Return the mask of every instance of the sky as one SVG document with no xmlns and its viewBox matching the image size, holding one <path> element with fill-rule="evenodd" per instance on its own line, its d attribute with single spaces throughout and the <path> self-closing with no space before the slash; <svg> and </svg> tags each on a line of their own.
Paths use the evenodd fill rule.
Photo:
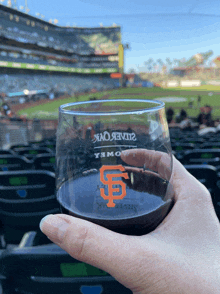
<svg viewBox="0 0 220 294">
<path fill-rule="evenodd" d="M 114 23 L 121 26 L 122 38 L 122 44 L 129 44 L 130 49 L 125 50 L 125 71 L 127 72 L 131 69 L 138 71 L 144 71 L 146 68 L 145 63 L 149 58 L 166 60 L 167 57 L 171 59 L 189 58 L 197 53 L 205 52 L 212 50 L 214 53 L 211 59 L 220 55 L 220 0 L 214 0 L 136 0 L 134 1 L 128 0 L 30 0 L 16 0 L 17 7 L 24 6 L 26 1 L 29 9 L 29 14 L 35 16 L 37 12 L 44 16 L 44 20 L 57 19 L 60 26 L 99 27 L 101 23 L 104 26 L 110 26 Z M 4 6 L 7 4 L 7 0 L 1 0 Z M 11 0 L 13 5 L 15 0 Z"/>
</svg>

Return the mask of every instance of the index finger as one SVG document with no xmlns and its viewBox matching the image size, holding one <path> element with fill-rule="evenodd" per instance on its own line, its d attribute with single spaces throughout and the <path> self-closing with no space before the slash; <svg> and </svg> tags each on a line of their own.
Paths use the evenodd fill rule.
<svg viewBox="0 0 220 294">
<path fill-rule="evenodd" d="M 132 166 L 147 168 L 159 174 L 163 178 L 170 182 L 174 190 L 176 199 L 182 199 L 187 198 L 188 193 L 190 187 L 192 194 L 195 190 L 197 195 L 200 192 L 206 192 L 205 194 L 209 193 L 206 188 L 187 171 L 184 167 L 175 157 L 170 155 L 166 153 L 153 150 L 141 149 L 131 149 L 122 152 L 121 157 L 124 162 Z"/>
<path fill-rule="evenodd" d="M 172 156 L 166 153 L 153 150 L 141 149 L 132 149 L 124 151 L 121 154 L 121 159 L 126 163 L 132 166 L 139 167 L 147 168 L 157 173 L 163 178 L 169 181 L 172 173 L 172 160 L 173 162 Z"/>
</svg>

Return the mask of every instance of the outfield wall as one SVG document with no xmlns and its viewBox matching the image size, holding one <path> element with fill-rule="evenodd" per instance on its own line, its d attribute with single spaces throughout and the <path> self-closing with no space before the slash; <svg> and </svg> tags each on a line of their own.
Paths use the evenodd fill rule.
<svg viewBox="0 0 220 294">
<path fill-rule="evenodd" d="M 167 87 L 180 87 L 178 86 L 183 87 L 198 87 L 202 85 L 202 81 L 200 80 L 184 80 L 180 81 L 174 80 L 169 80 L 171 81 L 164 82 L 163 81 L 162 86 Z"/>
</svg>

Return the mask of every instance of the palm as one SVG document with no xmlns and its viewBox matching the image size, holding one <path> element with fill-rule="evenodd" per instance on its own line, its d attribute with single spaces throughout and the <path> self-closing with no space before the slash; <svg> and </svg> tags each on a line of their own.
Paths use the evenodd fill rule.
<svg viewBox="0 0 220 294">
<path fill-rule="evenodd" d="M 219 293 L 220 269 L 220 233 L 219 222 L 214 210 L 209 192 L 205 187 L 186 171 L 184 167 L 174 158 L 173 171 L 171 181 L 175 196 L 175 203 L 171 211 L 161 224 L 151 233 L 141 236 L 129 236 L 116 233 L 84 220 L 65 215 L 55 215 L 49 216 L 42 226 L 42 231 L 46 233 L 51 240 L 55 242 L 72 256 L 79 260 L 90 264 L 108 272 L 126 287 L 130 289 L 136 294 L 205 294 L 214 294 Z M 145 167 L 165 178 L 169 171 L 169 161 L 166 154 L 150 150 L 133 150 L 122 152 L 122 159 L 128 166 Z"/>
<path fill-rule="evenodd" d="M 144 272 L 148 274 L 157 283 L 159 288 L 164 289 L 164 283 L 168 283 L 167 278 L 168 276 L 172 285 L 171 279 L 176 279 L 176 275 L 185 275 L 188 280 L 192 272 L 197 271 L 205 275 L 205 269 L 200 265 L 205 262 L 207 267 L 211 267 L 220 257 L 219 251 L 220 243 L 220 238 L 219 223 L 213 207 L 210 195 L 207 189 L 184 169 L 184 168 L 178 161 L 174 159 L 174 169 L 171 181 L 175 194 L 175 204 L 168 216 L 165 219 L 154 231 L 147 235 L 139 237 L 133 237 L 138 239 L 139 248 L 143 246 L 143 250 L 148 251 L 148 262 L 144 268 Z M 162 176 L 167 169 L 165 155 L 158 154 L 154 151 L 137 151 L 135 158 L 127 154 L 123 159 L 126 163 L 134 164 L 134 159 L 138 166 L 143 161 L 143 157 L 146 159 L 145 164 L 151 164 L 151 168 Z M 134 293 L 152 293 L 142 289 L 134 289 Z M 189 174 L 184 186 L 183 177 L 184 172 Z M 177 288 L 174 292 L 168 293 L 178 293 Z M 146 276 L 142 278 L 146 283 Z M 140 163 L 137 159 L 140 158 Z M 157 260 L 160 260 L 159 265 Z M 218 269 L 220 264 L 217 264 Z M 212 274 L 215 275 L 215 270 Z"/>
</svg>

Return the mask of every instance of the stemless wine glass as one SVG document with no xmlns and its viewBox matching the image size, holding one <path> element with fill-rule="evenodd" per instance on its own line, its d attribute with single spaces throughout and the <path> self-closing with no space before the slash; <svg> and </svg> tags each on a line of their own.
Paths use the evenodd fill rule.
<svg viewBox="0 0 220 294">
<path fill-rule="evenodd" d="M 61 206 L 62 212 L 85 219 L 117 232 L 132 235 L 143 235 L 155 229 L 169 212 L 173 204 L 173 192 L 170 182 L 172 171 L 172 155 L 167 122 L 165 116 L 165 107 L 163 102 L 152 100 L 128 99 L 119 99 L 115 100 L 100 100 L 71 103 L 60 106 L 59 111 L 59 123 L 57 132 L 56 163 L 57 167 L 56 176 L 57 199 Z"/>
</svg>

